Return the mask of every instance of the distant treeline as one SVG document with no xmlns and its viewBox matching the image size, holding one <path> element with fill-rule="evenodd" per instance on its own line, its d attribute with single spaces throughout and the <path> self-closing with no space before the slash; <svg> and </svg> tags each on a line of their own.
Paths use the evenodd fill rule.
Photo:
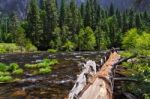
<svg viewBox="0 0 150 99">
<path fill-rule="evenodd" d="M 114 5 L 113 7 L 112 3 L 108 9 L 103 9 L 96 0 L 87 0 L 87 2 L 80 5 L 80 7 L 76 4 L 75 0 L 73 0 L 69 3 L 65 0 L 61 1 L 60 7 L 58 7 L 56 0 L 43 0 L 39 7 L 37 0 L 31 0 L 27 13 L 27 18 L 20 21 L 15 13 L 10 16 L 5 16 L 1 15 L 0 20 L 0 42 L 16 43 L 19 45 L 24 46 L 28 43 L 32 43 L 41 50 L 52 49 L 72 51 L 75 50 L 97 50 L 106 49 L 112 47 L 121 47 L 122 38 L 127 31 L 132 28 L 136 28 L 140 31 L 150 31 L 150 13 L 146 12 L 140 12 L 132 10 L 132 9 L 121 12 L 117 9 L 114 9 Z"/>
</svg>

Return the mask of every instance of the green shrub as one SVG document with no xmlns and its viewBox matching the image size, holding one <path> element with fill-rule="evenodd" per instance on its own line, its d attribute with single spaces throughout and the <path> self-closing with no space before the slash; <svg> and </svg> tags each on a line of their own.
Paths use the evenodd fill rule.
<svg viewBox="0 0 150 99">
<path fill-rule="evenodd" d="M 123 66 L 130 68 L 129 67 L 131 68 L 133 64 L 128 62 L 123 62 L 122 65 Z"/>
<path fill-rule="evenodd" d="M 18 46 L 14 43 L 0 43 L 0 50 L 1 48 L 4 53 L 9 52 L 20 52 L 20 47 Z"/>
<path fill-rule="evenodd" d="M 25 68 L 31 69 L 38 68 L 38 65 L 36 64 L 25 64 Z"/>
<path fill-rule="evenodd" d="M 32 75 L 37 75 L 39 73 L 38 70 L 34 70 L 33 72 L 32 70 Z"/>
<path fill-rule="evenodd" d="M 55 59 L 51 59 L 53 60 L 48 59 L 44 59 L 44 61 L 43 59 L 41 63 L 38 63 L 38 67 L 41 68 L 42 67 L 46 67 L 57 64 L 59 62 Z"/>
<path fill-rule="evenodd" d="M 46 74 L 51 72 L 51 65 L 54 65 L 58 63 L 59 62 L 55 59 L 49 60 L 51 59 L 43 59 L 42 61 L 36 64 L 25 64 L 25 68 L 31 69 L 35 71 L 31 71 L 33 75 L 40 74 Z M 38 72 L 37 73 L 37 71 L 38 71 Z"/>
<path fill-rule="evenodd" d="M 8 72 L 1 72 L 0 70 L 0 76 L 9 76 L 11 74 Z"/>
<path fill-rule="evenodd" d="M 0 53 L 6 53 L 7 52 L 6 49 L 4 49 L 0 48 Z"/>
<path fill-rule="evenodd" d="M 17 69 L 13 71 L 13 75 L 14 74 L 16 75 L 23 74 L 23 69 Z"/>
<path fill-rule="evenodd" d="M 51 61 L 50 59 L 49 65 L 53 65 L 58 64 L 58 60 L 54 59 L 52 59 Z"/>
<path fill-rule="evenodd" d="M 38 63 L 37 66 L 38 64 L 38 68 L 49 67 L 49 63 L 45 63 L 47 62 L 43 63 Z"/>
<path fill-rule="evenodd" d="M 126 49 L 131 49 L 135 48 L 135 44 L 137 43 L 136 39 L 139 37 L 138 30 L 134 28 L 130 30 L 125 34 L 125 35 L 123 39 L 122 44 L 123 46 L 122 47 Z"/>
<path fill-rule="evenodd" d="M 55 59 L 49 60 L 51 59 L 46 59 L 42 60 L 40 63 L 34 64 L 25 64 L 25 67 L 31 69 L 39 68 L 48 67 L 52 65 L 54 65 L 58 63 L 59 62 Z"/>
<path fill-rule="evenodd" d="M 0 71 L 1 71 L 5 72 L 8 68 L 8 66 L 6 64 L 0 63 Z"/>
<path fill-rule="evenodd" d="M 64 50 L 70 52 L 68 51 L 73 51 L 75 48 L 75 44 L 74 43 L 70 41 L 66 41 L 64 45 L 62 47 Z"/>
<path fill-rule="evenodd" d="M 144 99 L 150 99 L 150 94 L 144 94 L 143 97 L 144 95 Z"/>
<path fill-rule="evenodd" d="M 51 53 L 56 53 L 58 51 L 54 49 L 48 49 L 48 52 Z"/>
<path fill-rule="evenodd" d="M 45 67 L 47 68 L 40 68 L 39 70 L 39 74 L 47 74 L 51 72 L 51 68 L 49 67 Z"/>
<path fill-rule="evenodd" d="M 150 33 L 144 32 L 142 32 L 142 35 L 139 35 L 141 36 L 136 39 L 136 43 L 135 44 L 136 48 L 141 49 L 150 50 Z"/>
<path fill-rule="evenodd" d="M 0 82 L 7 82 L 12 80 L 12 77 L 10 76 L 0 76 Z"/>
<path fill-rule="evenodd" d="M 8 70 L 13 71 L 19 68 L 19 65 L 16 63 L 11 63 L 9 66 Z"/>
<path fill-rule="evenodd" d="M 33 52 L 37 51 L 36 45 L 35 47 L 30 41 L 28 41 L 25 47 L 26 51 Z"/>
<path fill-rule="evenodd" d="M 122 52 L 119 54 L 123 57 L 129 57 L 133 56 L 133 53 L 125 51 L 123 52 Z"/>
<path fill-rule="evenodd" d="M 138 50 L 138 54 L 146 56 L 150 56 L 150 50 L 140 49 Z"/>
<path fill-rule="evenodd" d="M 37 51 L 37 49 L 32 43 L 28 42 L 27 43 L 25 46 L 26 47 L 16 45 L 15 43 L 0 43 L 0 53 L 5 53 L 16 52 L 29 51 L 30 52 Z"/>
<path fill-rule="evenodd" d="M 140 52 L 144 50 L 148 51 L 150 48 L 150 33 L 146 32 L 140 32 L 136 29 L 134 28 L 130 30 L 125 34 L 125 37 L 124 35 L 122 43 L 123 47 L 122 45 L 123 48 L 128 50 L 132 49 L 133 50 L 138 50 L 136 51 Z"/>
</svg>

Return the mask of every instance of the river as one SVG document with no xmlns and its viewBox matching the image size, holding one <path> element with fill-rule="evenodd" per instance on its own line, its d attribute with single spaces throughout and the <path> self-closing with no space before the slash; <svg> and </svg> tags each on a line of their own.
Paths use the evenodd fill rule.
<svg viewBox="0 0 150 99">
<path fill-rule="evenodd" d="M 0 54 L 0 62 L 7 63 L 5 64 L 13 63 L 17 63 L 23 68 L 24 68 L 24 64 L 31 63 L 35 63 L 45 58 L 54 59 L 58 59 L 59 63 L 59 64 L 53 66 L 53 71 L 49 74 L 45 75 L 29 76 L 23 76 L 23 80 L 24 79 L 28 80 L 28 82 L 23 83 L 14 83 L 4 84 L 0 84 L 0 99 L 64 99 L 68 94 L 72 87 L 77 76 L 76 75 L 80 72 L 81 68 L 80 64 L 79 66 L 78 64 L 87 60 L 93 60 L 97 62 L 98 62 L 100 58 L 104 53 L 105 52 L 74 52 L 64 53 L 62 52 L 54 54 L 51 54 L 47 52 L 38 52 L 36 53 L 22 53 L 4 54 Z M 38 81 L 35 80 L 39 79 L 38 80 Z"/>
</svg>

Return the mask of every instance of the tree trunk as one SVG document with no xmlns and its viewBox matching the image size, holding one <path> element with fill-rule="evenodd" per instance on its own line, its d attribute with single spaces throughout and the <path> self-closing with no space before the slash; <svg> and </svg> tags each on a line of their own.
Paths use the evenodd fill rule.
<svg viewBox="0 0 150 99">
<path fill-rule="evenodd" d="M 92 75 L 89 79 L 88 77 L 87 79 L 89 83 L 86 83 L 86 86 L 81 90 L 79 94 L 76 94 L 72 97 L 70 98 L 69 96 L 69 99 L 113 99 L 113 82 L 114 84 L 113 78 L 114 74 L 114 70 L 116 63 L 118 63 L 120 58 L 120 54 L 119 56 L 116 51 L 112 51 L 109 55 L 108 57 L 109 57 L 102 66 L 100 70 L 93 76 Z M 106 59 L 106 57 L 103 58 Z"/>
</svg>

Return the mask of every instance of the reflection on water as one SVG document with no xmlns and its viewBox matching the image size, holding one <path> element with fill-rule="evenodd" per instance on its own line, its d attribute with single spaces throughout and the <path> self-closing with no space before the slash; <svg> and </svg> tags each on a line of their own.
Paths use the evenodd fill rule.
<svg viewBox="0 0 150 99">
<path fill-rule="evenodd" d="M 40 53 L 36 53 L 16 54 L 1 54 L 0 57 L 0 62 L 9 63 L 15 62 L 19 64 L 23 69 L 24 64 L 29 63 L 33 63 L 41 61 L 44 58 L 54 58 L 58 59 L 59 62 L 60 63 L 54 66 L 53 65 L 53 70 L 51 74 L 47 75 L 40 75 L 32 77 L 29 77 L 23 76 L 24 77 L 22 78 L 26 80 L 26 82 L 15 83 L 7 84 L 0 84 L 0 99 L 64 99 L 68 94 L 73 85 L 76 78 L 76 76 L 79 72 L 80 70 L 80 66 L 78 66 L 79 63 L 88 60 L 86 59 L 98 60 L 101 56 L 102 53 L 98 52 L 78 52 L 66 53 L 62 53 L 50 54 L 46 52 L 38 52 Z"/>
</svg>

